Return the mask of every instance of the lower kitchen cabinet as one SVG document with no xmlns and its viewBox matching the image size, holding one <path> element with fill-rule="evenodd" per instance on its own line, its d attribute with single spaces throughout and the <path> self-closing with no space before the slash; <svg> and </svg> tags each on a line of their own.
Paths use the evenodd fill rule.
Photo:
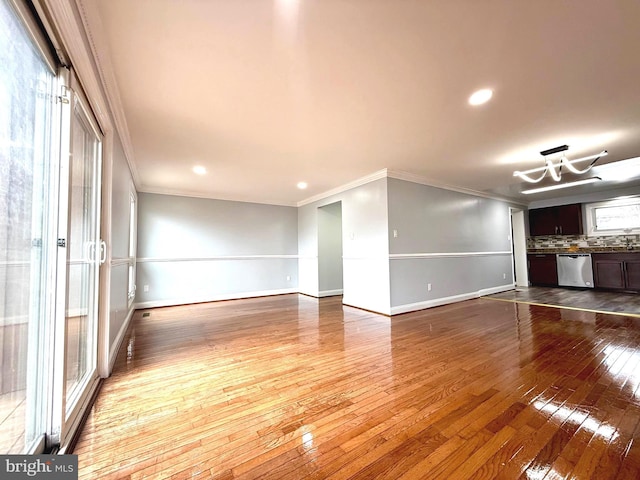
<svg viewBox="0 0 640 480">
<path fill-rule="evenodd" d="M 640 257 L 630 261 L 625 261 L 626 279 L 626 284 L 628 289 L 636 290 L 640 291 Z"/>
<path fill-rule="evenodd" d="M 601 254 L 592 254 L 595 287 L 600 288 L 623 290 L 635 290 L 640 291 L 640 253 L 605 253 Z"/>
<path fill-rule="evenodd" d="M 529 280 L 532 285 L 558 286 L 556 256 L 555 254 L 528 254 Z"/>
</svg>

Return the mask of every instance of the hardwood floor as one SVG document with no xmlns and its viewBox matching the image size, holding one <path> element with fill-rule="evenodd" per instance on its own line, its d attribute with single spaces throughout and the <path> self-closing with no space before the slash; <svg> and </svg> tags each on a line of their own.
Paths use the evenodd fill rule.
<svg viewBox="0 0 640 480">
<path fill-rule="evenodd" d="M 74 452 L 79 455 L 80 479 L 193 478 L 238 479 L 559 479 L 640 479 L 640 318 L 479 299 L 389 318 L 340 305 L 341 297 L 315 299 L 299 295 L 272 297 L 157 309 L 137 312 L 111 378 L 106 380 Z"/>
</svg>

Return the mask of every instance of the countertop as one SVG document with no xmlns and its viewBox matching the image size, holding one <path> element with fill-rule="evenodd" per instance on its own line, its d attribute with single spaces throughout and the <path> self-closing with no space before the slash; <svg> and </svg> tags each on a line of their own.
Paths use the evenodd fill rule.
<svg viewBox="0 0 640 480">
<path fill-rule="evenodd" d="M 566 247 L 568 248 L 554 248 L 532 249 L 527 250 L 527 254 L 547 254 L 570 253 L 577 253 L 575 254 L 586 253 L 640 253 L 640 248 L 635 248 L 630 250 L 623 246 L 621 247 L 602 247 L 574 248 Z"/>
</svg>

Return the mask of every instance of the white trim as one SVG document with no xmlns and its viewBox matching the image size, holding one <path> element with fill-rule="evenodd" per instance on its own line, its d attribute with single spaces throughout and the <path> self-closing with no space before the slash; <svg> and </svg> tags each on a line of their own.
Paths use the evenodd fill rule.
<svg viewBox="0 0 640 480">
<path fill-rule="evenodd" d="M 318 298 L 326 297 L 343 295 L 343 289 L 335 289 L 333 290 L 326 290 L 318 292 Z"/>
<path fill-rule="evenodd" d="M 87 8 L 87 0 L 80 0 L 76 3 L 86 41 L 82 42 L 86 52 L 90 59 L 87 63 L 90 63 L 96 79 L 92 81 L 99 84 L 104 94 L 105 111 L 98 110 L 97 114 L 104 124 L 114 127 L 122 144 L 125 156 L 134 184 L 139 185 L 139 175 L 134 160 L 134 152 L 117 82 L 115 78 L 114 69 L 111 63 L 111 55 L 102 28 L 102 23 L 94 3 L 92 8 Z"/>
<path fill-rule="evenodd" d="M 443 297 L 435 299 L 391 307 L 391 315 L 396 315 L 444 305 L 477 298 L 487 295 L 515 289 L 515 284 L 507 284 L 499 286 L 483 289 L 474 292 L 470 292 L 447 297 Z"/>
<path fill-rule="evenodd" d="M 113 369 L 118 352 L 120 348 L 125 337 L 126 332 L 130 324 L 132 318 L 136 308 L 130 308 L 126 318 L 118 332 L 113 343 L 109 348 L 108 369 L 107 376 L 110 376 Z"/>
<path fill-rule="evenodd" d="M 210 302 L 226 300 L 232 300 L 248 298 L 269 296 L 299 293 L 297 288 L 286 288 L 288 289 L 268 290 L 214 295 L 199 297 L 188 297 L 151 301 L 136 303 L 135 309 L 146 309 L 151 308 L 171 306 Z"/>
<path fill-rule="evenodd" d="M 336 195 L 382 178 L 392 178 L 419 184 L 484 198 L 496 200 L 526 207 L 528 204 L 513 198 L 489 194 L 485 192 L 449 185 L 414 174 L 402 171 L 392 170 L 386 168 L 357 179 L 348 183 L 313 196 L 296 203 L 296 206 L 299 207 L 322 200 L 331 196 Z"/>
<path fill-rule="evenodd" d="M 326 198 L 349 190 L 388 176 L 388 172 L 387 169 L 382 169 L 371 174 L 357 179 L 353 181 L 308 198 L 296 203 L 296 207 L 300 207 Z"/>
<path fill-rule="evenodd" d="M 312 297 L 317 298 L 319 298 L 319 292 L 314 290 L 315 291 L 307 290 L 303 289 L 305 288 L 299 288 L 296 293 Z"/>
<path fill-rule="evenodd" d="M 79 414 L 72 420 L 71 425 L 67 427 L 67 433 L 62 441 L 60 445 L 60 449 L 56 454 L 62 455 L 70 452 L 67 452 L 71 439 L 73 438 L 76 431 L 80 426 L 83 414 Z M 79 411 L 84 412 L 88 411 L 92 399 L 101 381 L 99 376 L 96 376 L 87 383 L 86 394 L 82 400 Z"/>
<path fill-rule="evenodd" d="M 500 293 L 505 291 L 514 290 L 516 287 L 516 285 L 512 283 L 511 284 L 499 285 L 499 286 L 487 288 L 479 290 L 479 297 L 495 294 Z"/>
<path fill-rule="evenodd" d="M 441 258 L 464 257 L 496 256 L 500 256 L 511 255 L 511 251 L 488 251 L 484 252 L 448 252 L 426 253 L 389 254 L 389 259 L 393 260 L 402 259 L 433 258 Z"/>
<path fill-rule="evenodd" d="M 389 255 L 385 254 L 381 254 L 379 255 L 374 255 L 348 256 L 344 256 L 342 257 L 343 261 L 360 260 L 387 260 L 389 259 Z"/>
<path fill-rule="evenodd" d="M 143 257 L 137 259 L 137 263 L 150 263 L 175 262 L 211 261 L 228 260 L 245 260 L 268 259 L 299 259 L 298 255 L 235 255 L 237 256 L 230 255 L 228 256 L 191 257 Z"/>
<path fill-rule="evenodd" d="M 251 197 L 217 195 L 203 193 L 198 191 L 153 187 L 142 185 L 137 188 L 138 193 L 158 194 L 163 195 L 176 196 L 214 200 L 218 200 L 269 205 L 292 207 L 297 207 L 296 203 L 284 202 L 280 200 L 270 199 L 272 200 L 259 199 Z"/>
<path fill-rule="evenodd" d="M 386 316 L 391 316 L 392 314 L 390 309 L 385 305 L 382 309 L 380 306 L 360 305 L 357 301 L 353 301 L 351 297 L 345 296 L 343 299 L 342 304 L 345 306 L 362 310 Z"/>
<path fill-rule="evenodd" d="M 501 196 L 462 187 L 454 186 L 407 172 L 395 170 L 387 170 L 387 177 L 428 186 L 484 198 L 496 200 L 513 204 L 520 206 L 526 207 L 528 203 L 524 203 L 520 200 L 508 197 Z"/>
<path fill-rule="evenodd" d="M 301 207 L 322 200 L 383 178 L 392 178 L 478 197 L 509 203 L 516 206 L 527 207 L 528 203 L 509 197 L 490 194 L 480 191 L 449 185 L 406 172 L 391 170 L 386 168 L 313 196 L 307 198 L 296 203 L 283 202 L 278 200 L 257 199 L 249 197 L 227 196 L 214 196 L 196 191 L 152 187 L 144 185 L 139 186 L 138 192 L 145 193 L 190 197 L 252 203 L 295 207 Z"/>
</svg>

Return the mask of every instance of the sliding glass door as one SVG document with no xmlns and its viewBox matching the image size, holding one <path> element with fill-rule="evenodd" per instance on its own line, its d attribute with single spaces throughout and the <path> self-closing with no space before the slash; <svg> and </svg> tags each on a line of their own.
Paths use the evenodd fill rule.
<svg viewBox="0 0 640 480">
<path fill-rule="evenodd" d="M 41 452 L 44 448 L 67 442 L 97 384 L 97 355 L 99 268 L 105 251 L 100 239 L 100 217 L 102 136 L 78 83 L 67 69 L 59 68 L 28 4 L 22 0 L 0 0 L 0 172 L 0 454 Z"/>
<path fill-rule="evenodd" d="M 63 389 L 64 405 L 63 409 L 64 417 L 61 434 L 63 443 L 66 434 L 78 420 L 80 412 L 97 378 L 97 350 L 99 271 L 102 257 L 105 252 L 100 240 L 101 136 L 91 113 L 81 95 L 79 85 L 71 78 L 71 88 L 68 93 L 70 124 L 68 165 L 63 159 L 61 183 L 61 190 L 67 194 L 65 211 L 60 217 L 61 231 L 59 245 L 60 269 L 65 271 L 58 286 L 60 305 L 64 305 L 64 313 L 60 309 L 58 319 L 64 318 L 64 336 L 60 327 L 58 331 L 64 340 L 64 370 Z"/>
<path fill-rule="evenodd" d="M 56 230 L 56 204 L 49 201 L 55 195 L 56 163 L 50 161 L 55 128 L 53 118 L 57 110 L 52 100 L 56 81 L 53 69 L 37 49 L 12 6 L 3 1 L 0 5 L 0 128 L 0 453 L 20 453 L 42 449 L 46 426 L 47 400 L 46 393 L 50 371 L 47 367 L 51 333 L 53 279 L 51 273 L 55 266 L 55 247 L 51 246 Z"/>
</svg>

